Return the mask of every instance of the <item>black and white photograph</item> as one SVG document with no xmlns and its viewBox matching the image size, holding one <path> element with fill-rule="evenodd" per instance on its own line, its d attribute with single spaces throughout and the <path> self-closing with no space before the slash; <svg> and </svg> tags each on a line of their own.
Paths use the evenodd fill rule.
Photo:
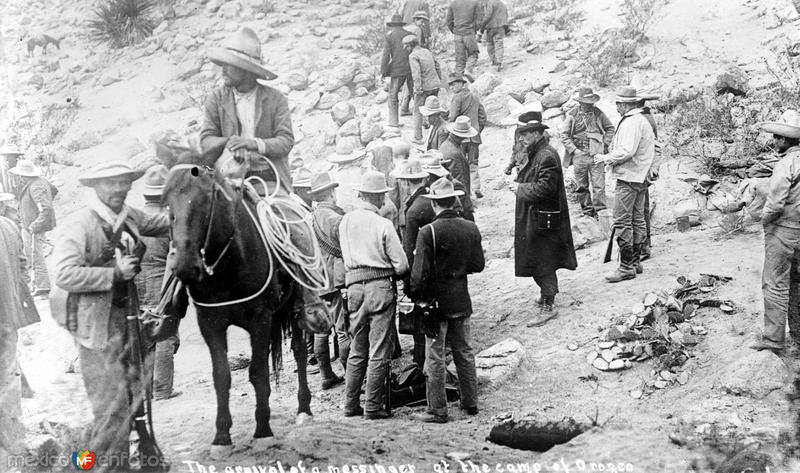
<svg viewBox="0 0 800 473">
<path fill-rule="evenodd" d="M 800 0 L 1 0 L 0 5 L 0 473 L 131 472 L 238 473 L 800 473 Z"/>
</svg>

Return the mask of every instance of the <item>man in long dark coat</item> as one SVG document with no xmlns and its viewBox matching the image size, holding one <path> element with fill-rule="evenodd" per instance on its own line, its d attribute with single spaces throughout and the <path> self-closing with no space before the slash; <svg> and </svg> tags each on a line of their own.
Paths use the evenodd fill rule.
<svg viewBox="0 0 800 473">
<path fill-rule="evenodd" d="M 528 152 L 528 160 L 519 172 L 517 178 L 515 221 L 515 276 L 520 277 L 532 277 L 541 290 L 541 296 L 537 301 L 540 310 L 537 318 L 527 326 L 539 326 L 558 315 L 553 305 L 558 289 L 557 269 L 574 270 L 577 266 L 561 165 L 558 154 L 543 135 L 548 127 L 541 122 L 541 112 L 527 112 L 519 117 L 518 133 Z"/>
</svg>

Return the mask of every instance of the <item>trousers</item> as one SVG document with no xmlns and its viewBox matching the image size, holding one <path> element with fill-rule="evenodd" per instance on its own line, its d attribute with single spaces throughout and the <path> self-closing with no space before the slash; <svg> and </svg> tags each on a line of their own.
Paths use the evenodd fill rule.
<svg viewBox="0 0 800 473">
<path fill-rule="evenodd" d="M 602 163 L 594 163 L 592 157 L 584 153 L 578 153 L 573 158 L 574 171 L 576 182 L 578 187 L 577 191 L 578 199 L 584 214 L 591 215 L 595 215 L 597 212 L 606 208 L 605 183 L 605 165 Z"/>
<path fill-rule="evenodd" d="M 633 253 L 636 246 L 644 243 L 646 239 L 646 224 L 644 215 L 645 209 L 645 198 L 647 191 L 647 184 L 617 180 L 614 213 L 614 225 L 621 254 Z M 621 267 L 628 270 L 632 269 L 636 262 L 628 258 L 621 258 Z"/>
<path fill-rule="evenodd" d="M 765 226 L 765 256 L 762 277 L 762 288 L 764 300 L 764 325 L 763 338 L 776 343 L 784 343 L 789 305 L 789 298 L 790 276 L 794 252 L 800 249 L 800 230 L 773 224 Z"/>
<path fill-rule="evenodd" d="M 341 292 L 337 291 L 324 295 L 322 297 L 334 319 L 334 332 L 339 348 L 339 361 L 346 372 L 350 348 L 350 338 L 347 332 L 347 311 L 345 307 Z M 321 364 L 324 359 L 330 359 L 329 350 L 329 334 L 314 334 L 314 351 L 320 363 L 320 370 L 327 369 Z M 331 373 L 327 373 L 323 372 L 323 377 L 331 377 Z"/>
<path fill-rule="evenodd" d="M 391 77 L 389 87 L 387 105 L 388 103 L 389 125 L 395 127 L 399 126 L 399 96 L 404 84 L 408 83 L 408 87 L 413 95 L 413 82 L 409 73 L 407 76 Z"/>
<path fill-rule="evenodd" d="M 533 276 L 535 282 L 540 289 L 540 293 L 543 299 L 546 297 L 553 297 L 559 292 L 557 275 L 555 271 L 550 274 Z"/>
<path fill-rule="evenodd" d="M 788 319 L 789 332 L 793 340 L 796 344 L 800 345 L 800 251 L 794 251 L 790 273 L 790 289 L 789 296 Z"/>
<path fill-rule="evenodd" d="M 498 28 L 490 28 L 485 31 L 485 39 L 487 47 L 487 52 L 493 64 L 502 64 L 504 57 L 504 46 L 503 44 L 505 36 L 505 27 L 500 27 Z"/>
<path fill-rule="evenodd" d="M 22 230 L 25 255 L 33 271 L 33 278 L 31 279 L 34 291 L 39 290 L 50 290 L 50 281 L 45 261 L 44 248 L 47 239 L 44 233 L 32 233 L 26 229 Z"/>
<path fill-rule="evenodd" d="M 469 166 L 470 178 L 470 187 L 472 192 L 481 192 L 481 186 L 479 168 L 479 149 L 480 143 L 466 141 L 464 144 L 465 155 Z"/>
<path fill-rule="evenodd" d="M 384 409 L 386 404 L 386 380 L 388 373 L 390 356 L 394 345 L 392 334 L 395 322 L 396 288 L 394 282 L 389 277 L 355 283 L 348 286 L 348 306 L 350 313 L 350 329 L 353 337 L 351 343 L 345 378 L 345 411 L 356 411 L 360 406 L 360 392 L 363 381 L 366 375 L 365 402 L 365 413 L 376 412 Z"/>
<path fill-rule="evenodd" d="M 469 35 L 454 35 L 455 57 L 455 72 L 462 75 L 465 71 L 472 74 L 477 63 L 479 55 L 479 48 L 474 33 Z"/>
<path fill-rule="evenodd" d="M 174 375 L 174 357 L 180 345 L 179 333 L 177 333 L 167 339 L 157 343 L 155 348 L 153 378 L 153 394 L 155 399 L 162 399 L 170 397 L 173 391 Z"/>
<path fill-rule="evenodd" d="M 446 369 L 445 343 L 450 345 L 458 377 L 461 402 L 461 407 L 467 409 L 477 407 L 477 379 L 474 354 L 470 344 L 470 325 L 468 316 L 459 315 L 455 318 L 445 318 L 439 322 L 439 334 L 434 338 L 426 337 L 426 362 L 425 366 L 427 409 L 429 413 L 439 416 L 447 416 L 447 404 L 445 387 Z"/>
<path fill-rule="evenodd" d="M 430 96 L 437 96 L 439 91 L 438 87 L 437 89 L 423 91 L 420 93 L 414 96 L 413 118 L 414 124 L 414 140 L 419 141 L 423 140 L 422 127 L 422 115 L 419 109 L 420 106 L 424 105 L 426 99 Z"/>
</svg>

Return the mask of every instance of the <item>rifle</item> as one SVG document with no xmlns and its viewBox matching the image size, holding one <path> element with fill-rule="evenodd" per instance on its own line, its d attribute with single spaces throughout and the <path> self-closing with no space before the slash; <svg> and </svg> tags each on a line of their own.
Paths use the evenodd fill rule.
<svg viewBox="0 0 800 473">
<path fill-rule="evenodd" d="M 612 227 L 612 228 L 605 255 L 602 263 L 606 263 L 611 261 L 611 258 L 613 250 L 613 245 L 616 227 Z"/>
</svg>

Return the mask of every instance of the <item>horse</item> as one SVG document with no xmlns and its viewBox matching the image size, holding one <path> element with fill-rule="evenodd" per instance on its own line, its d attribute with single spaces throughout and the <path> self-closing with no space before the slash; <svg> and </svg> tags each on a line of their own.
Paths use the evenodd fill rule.
<svg viewBox="0 0 800 473">
<path fill-rule="evenodd" d="M 171 213 L 175 276 L 185 285 L 196 307 L 199 328 L 211 354 L 214 384 L 217 400 L 216 431 L 211 447 L 211 458 L 222 459 L 233 449 L 230 433 L 232 422 L 229 406 L 231 376 L 227 356 L 227 328 L 233 324 L 249 332 L 252 352 L 248 375 L 256 394 L 254 448 L 266 448 L 275 441 L 269 422 L 269 359 L 271 350 L 273 369 L 278 371 L 281 361 L 281 347 L 284 334 L 291 332 L 292 349 L 297 366 L 298 388 L 297 424 L 312 418 L 306 368 L 307 349 L 301 329 L 315 331 L 325 329 L 309 320 L 304 310 L 298 310 L 299 288 L 270 253 L 265 239 L 256 221 L 255 206 L 214 170 L 200 166 L 181 164 L 171 168 L 162 196 Z"/>
</svg>

